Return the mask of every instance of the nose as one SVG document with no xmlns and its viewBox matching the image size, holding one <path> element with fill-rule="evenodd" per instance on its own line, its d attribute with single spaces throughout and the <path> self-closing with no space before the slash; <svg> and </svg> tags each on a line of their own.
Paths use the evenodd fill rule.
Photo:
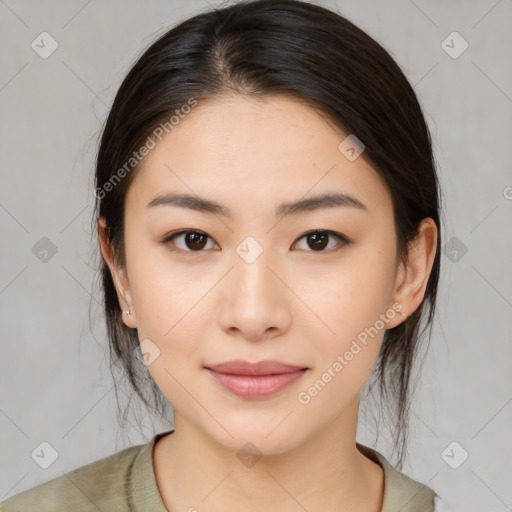
<svg viewBox="0 0 512 512">
<path fill-rule="evenodd" d="M 286 286 L 277 266 L 269 259 L 265 251 L 254 261 L 249 262 L 235 254 L 233 260 L 233 267 L 224 280 L 224 283 L 219 291 L 220 295 L 219 306 L 217 312 L 219 324 L 226 333 L 253 341 L 260 341 L 276 337 L 283 334 L 290 328 L 292 316 L 290 308 L 293 295 Z"/>
</svg>

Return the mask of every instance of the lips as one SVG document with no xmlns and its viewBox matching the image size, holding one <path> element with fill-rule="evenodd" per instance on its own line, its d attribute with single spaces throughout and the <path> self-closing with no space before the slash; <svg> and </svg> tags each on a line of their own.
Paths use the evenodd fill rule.
<svg viewBox="0 0 512 512">
<path fill-rule="evenodd" d="M 269 375 L 290 373 L 303 369 L 305 367 L 288 365 L 277 361 L 264 361 L 253 363 L 241 360 L 236 360 L 214 365 L 208 367 L 208 369 L 221 373 L 235 375 Z"/>
<path fill-rule="evenodd" d="M 285 364 L 278 361 L 263 361 L 255 363 L 240 360 L 236 360 L 206 367 L 206 368 L 219 384 L 228 391 L 240 397 L 250 399 L 258 399 L 267 398 L 276 394 L 296 382 L 306 372 L 307 368 L 301 366 L 297 366 Z"/>
</svg>

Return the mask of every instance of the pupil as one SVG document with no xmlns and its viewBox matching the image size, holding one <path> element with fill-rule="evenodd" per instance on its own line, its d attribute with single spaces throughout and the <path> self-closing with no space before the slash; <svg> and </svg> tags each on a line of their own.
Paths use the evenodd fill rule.
<svg viewBox="0 0 512 512">
<path fill-rule="evenodd" d="M 322 249 L 326 247 L 327 234 L 325 233 L 314 233 L 308 237 L 310 241 L 313 240 L 313 246 L 310 247 L 316 250 L 317 249 Z M 322 240 L 319 239 L 322 238 Z"/>
<path fill-rule="evenodd" d="M 205 244 L 204 240 L 202 244 L 197 240 L 202 238 L 203 239 L 205 239 L 204 235 L 197 233 L 189 233 L 187 238 L 187 247 L 188 245 L 190 249 L 201 249 L 203 248 Z M 199 244 L 199 247 L 197 246 L 190 247 L 189 243 L 188 242 L 191 241 L 193 245 L 195 244 Z"/>
</svg>

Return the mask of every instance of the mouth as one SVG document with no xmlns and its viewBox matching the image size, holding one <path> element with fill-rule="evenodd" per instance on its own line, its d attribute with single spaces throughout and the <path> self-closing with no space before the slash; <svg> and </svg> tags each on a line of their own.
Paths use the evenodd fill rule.
<svg viewBox="0 0 512 512">
<path fill-rule="evenodd" d="M 302 377 L 308 369 L 307 367 L 289 365 L 276 361 L 264 361 L 253 363 L 245 361 L 238 360 L 205 367 L 215 380 L 219 384 L 227 391 L 237 396 L 248 399 L 264 399 L 273 396 L 292 385 Z"/>
</svg>

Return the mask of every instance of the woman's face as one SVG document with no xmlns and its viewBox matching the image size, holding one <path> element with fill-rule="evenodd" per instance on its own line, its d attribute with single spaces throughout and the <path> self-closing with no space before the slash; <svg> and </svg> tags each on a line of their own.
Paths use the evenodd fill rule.
<svg viewBox="0 0 512 512">
<path fill-rule="evenodd" d="M 282 453 L 328 428 L 343 425 L 356 431 L 358 396 L 377 360 L 385 329 L 397 325 L 401 320 L 395 294 L 403 269 L 398 265 L 392 201 L 382 179 L 357 153 L 363 148 L 343 140 L 349 135 L 333 127 L 313 110 L 288 98 L 274 97 L 266 102 L 238 97 L 221 97 L 198 104 L 144 159 L 127 194 L 125 206 L 126 273 L 115 281 L 132 315 L 123 318 L 126 324 L 137 329 L 153 379 L 174 407 L 176 422 L 186 423 L 233 451 L 250 441 L 263 453 Z M 306 371 L 274 369 L 281 376 L 247 377 L 248 369 L 237 369 L 246 376 L 227 376 L 207 368 L 235 360 L 250 362 L 277 361 Z M 173 202 L 165 196 L 186 194 L 190 199 Z M 200 234 L 179 234 L 170 240 L 172 232 L 199 230 Z M 337 199 L 312 201 L 328 194 L 339 194 Z M 336 234 L 314 233 L 324 229 Z"/>
</svg>

